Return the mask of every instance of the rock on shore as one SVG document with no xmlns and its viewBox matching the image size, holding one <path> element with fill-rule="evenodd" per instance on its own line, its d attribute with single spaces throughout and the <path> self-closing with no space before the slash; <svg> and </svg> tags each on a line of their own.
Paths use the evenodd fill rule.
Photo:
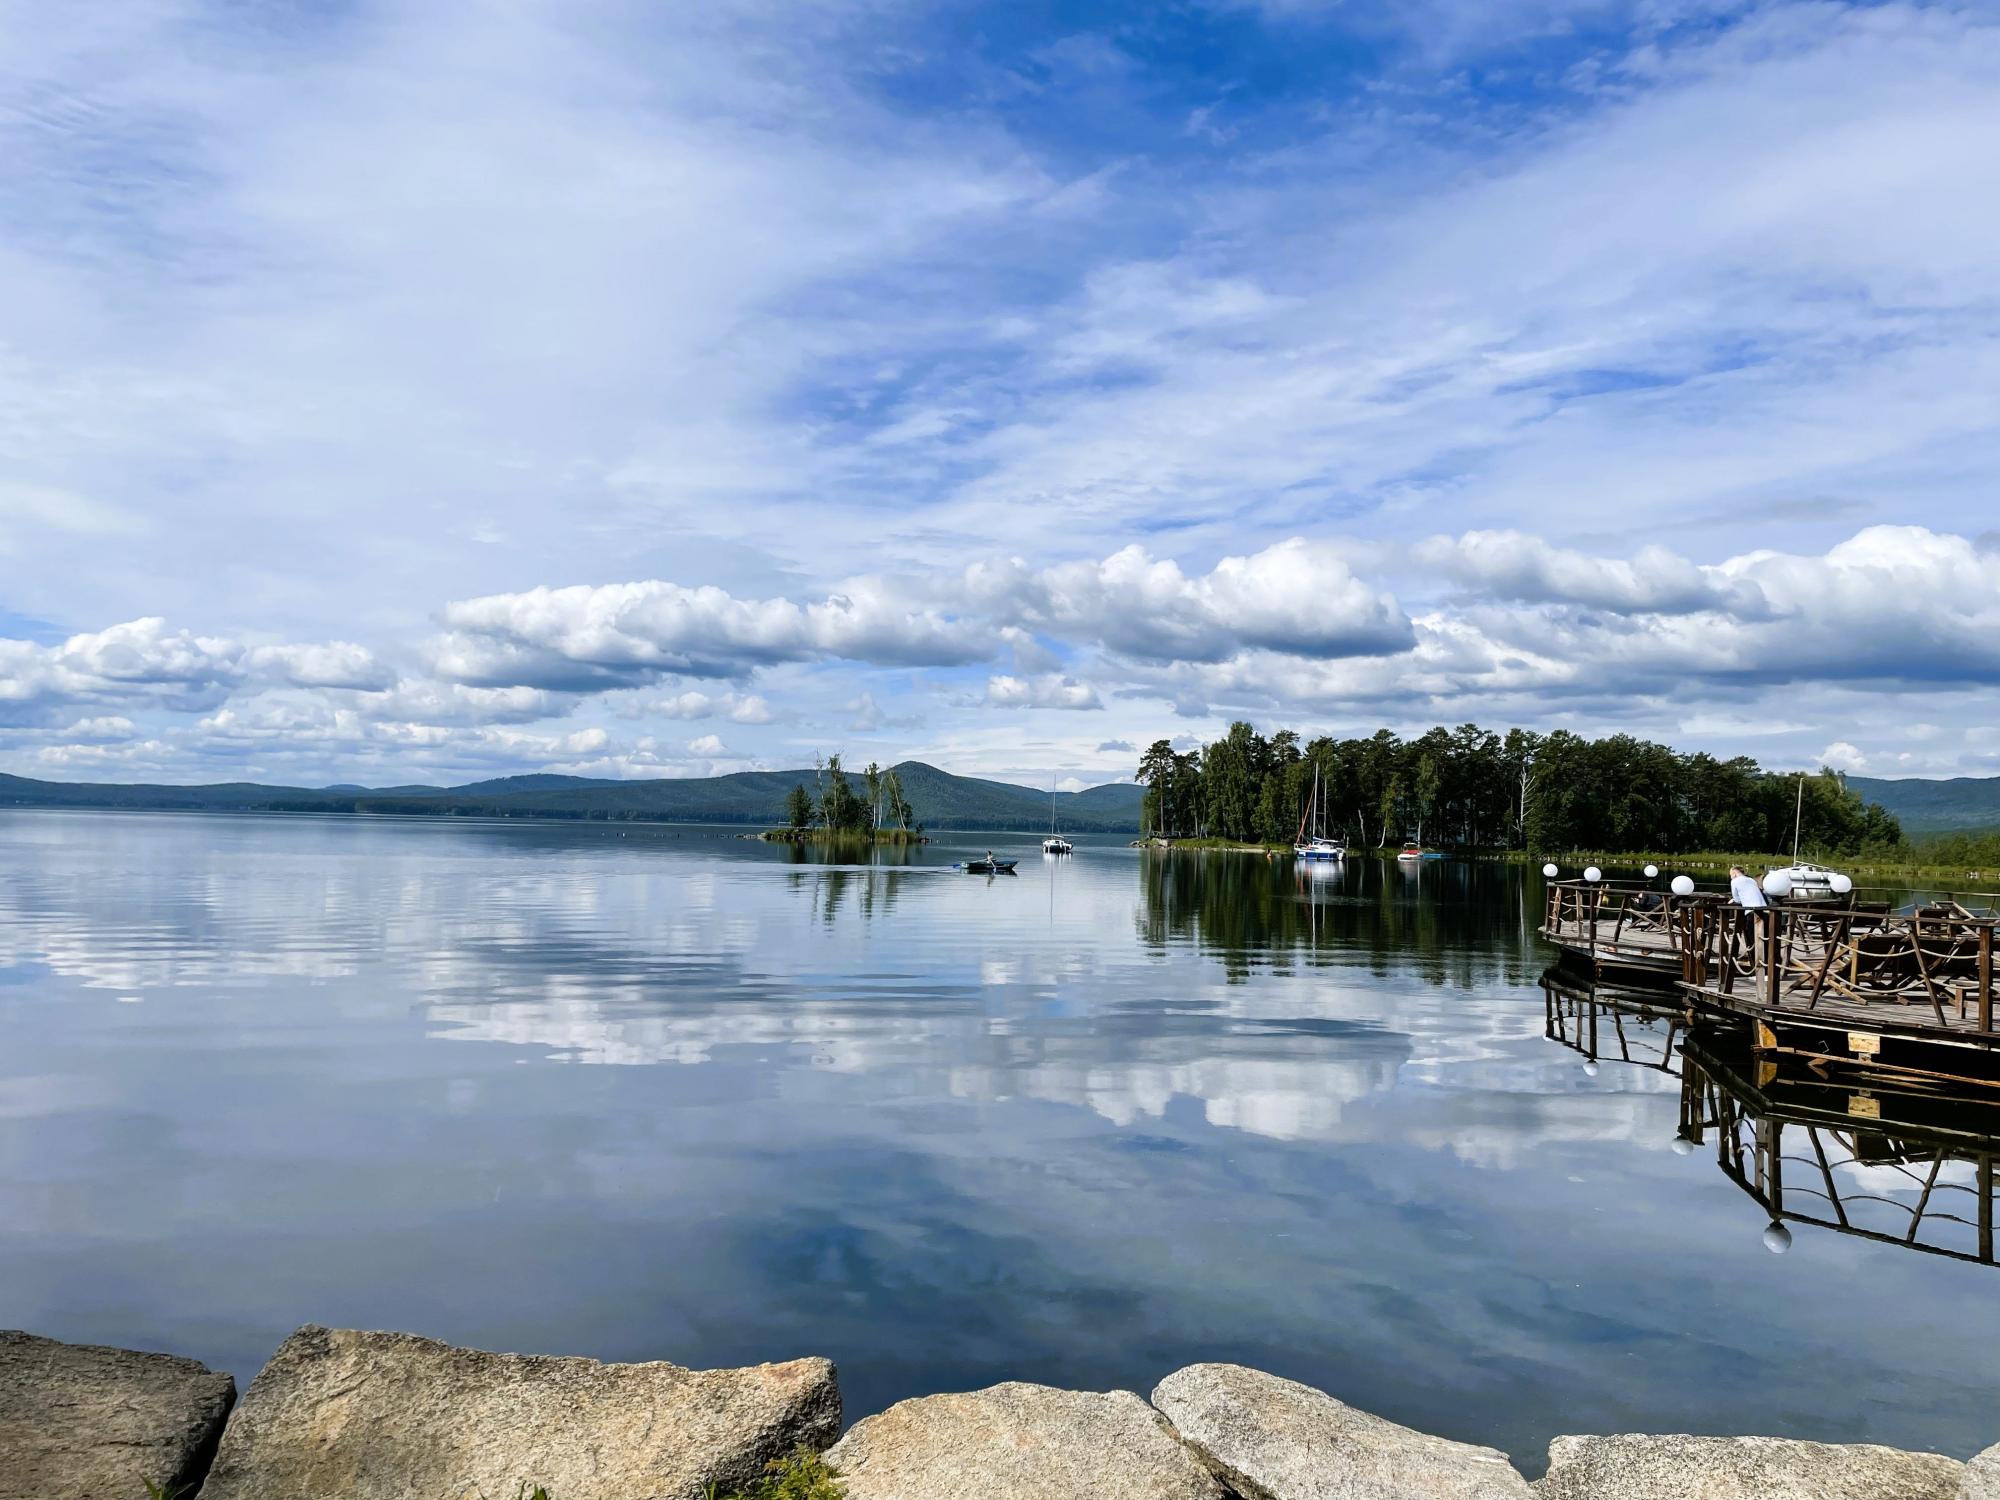
<svg viewBox="0 0 2000 1500">
<path fill-rule="evenodd" d="M 68 1344 L 18 1331 L 0 1331 L 0 1500 L 136 1500 L 148 1482 L 167 1488 L 199 1482 L 235 1397 L 234 1379 L 189 1359 L 106 1347 Z"/>
<path fill-rule="evenodd" d="M 909 1399 L 857 1424 L 826 1456 L 845 1482 L 850 1500 L 1045 1500 L 1072 1496 L 1103 1500 L 1223 1500 L 1223 1489 L 1176 1437 L 1159 1414 L 1132 1392 L 1087 1393 L 1009 1382 L 980 1391 Z"/>
<path fill-rule="evenodd" d="M 1533 1488 L 1540 1500 L 1957 1500 L 1965 1464 L 1938 1454 L 1909 1452 L 1875 1445 L 1830 1444 L 1763 1437 L 1623 1436 L 1560 1436 L 1551 1443 L 1549 1472 Z"/>
<path fill-rule="evenodd" d="M 822 1449 L 839 1432 L 840 1408 L 834 1368 L 824 1358 L 730 1370 L 694 1371 L 666 1363 L 604 1364 L 592 1359 L 486 1353 L 405 1334 L 333 1330 L 309 1325 L 288 1338 L 253 1382 L 227 1427 L 200 1500 L 505 1500 L 523 1484 L 545 1486 L 559 1500 L 700 1500 L 711 1482 L 724 1492 L 759 1475 L 765 1462 L 803 1444 Z"/>
<path fill-rule="evenodd" d="M 1237 1365 L 1200 1363 L 1171 1374 L 1153 1391 L 1153 1403 L 1236 1492 L 1254 1500 L 1401 1500 L 1412 1495 L 1434 1500 L 1531 1500 L 1530 1486 L 1501 1452 L 1419 1433 L 1349 1406 L 1314 1388 Z"/>
<path fill-rule="evenodd" d="M 1967 1463 L 1962 1478 L 1957 1500 L 2000 1500 L 2000 1445 L 1995 1445 L 1982 1451 Z"/>
</svg>

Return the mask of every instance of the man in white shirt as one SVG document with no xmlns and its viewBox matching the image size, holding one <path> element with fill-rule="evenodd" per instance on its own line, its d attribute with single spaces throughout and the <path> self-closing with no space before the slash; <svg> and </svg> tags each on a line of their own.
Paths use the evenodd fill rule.
<svg viewBox="0 0 2000 1500">
<path fill-rule="evenodd" d="M 1764 908 L 1768 904 L 1759 883 L 1739 866 L 1731 866 L 1730 871 L 1730 898 L 1741 908 L 1736 919 L 1740 940 L 1748 947 L 1756 942 L 1756 920 L 1750 914 L 1751 909 Z"/>
<path fill-rule="evenodd" d="M 1738 905 L 1745 908 L 1760 908 L 1768 905 L 1758 882 L 1747 874 L 1741 866 L 1730 866 L 1730 888 L 1732 900 Z"/>
</svg>

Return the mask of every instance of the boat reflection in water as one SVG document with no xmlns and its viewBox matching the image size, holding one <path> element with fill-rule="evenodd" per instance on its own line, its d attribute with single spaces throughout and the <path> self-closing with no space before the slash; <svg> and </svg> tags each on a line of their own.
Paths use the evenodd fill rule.
<svg viewBox="0 0 2000 1500">
<path fill-rule="evenodd" d="M 1601 1057 L 1677 1076 L 1681 1073 L 1675 1044 L 1682 1027 L 1680 1012 L 1668 995 L 1595 983 L 1558 966 L 1547 971 L 1540 980 L 1545 996 L 1545 1030 L 1547 1037 L 1585 1057 L 1585 1071 L 1594 1075 Z"/>
<path fill-rule="evenodd" d="M 1683 1045 L 1681 1120 L 1675 1149 L 1688 1152 L 1711 1142 L 1723 1173 L 1758 1204 L 1768 1218 L 1763 1241 L 1776 1254 L 1790 1248 L 1793 1225 L 1803 1224 L 1980 1264 L 1994 1264 L 1994 1158 L 2000 1151 L 2000 1104 L 1929 1091 L 1825 1078 L 1804 1065 L 1782 1067 L 1699 1031 Z"/>
</svg>

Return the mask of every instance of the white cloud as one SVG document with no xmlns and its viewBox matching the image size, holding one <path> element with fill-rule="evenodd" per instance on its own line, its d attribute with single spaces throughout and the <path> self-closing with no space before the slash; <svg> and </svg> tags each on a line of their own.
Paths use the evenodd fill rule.
<svg viewBox="0 0 2000 1500">
<path fill-rule="evenodd" d="M 0 640 L 0 722 L 41 723 L 61 707 L 137 702 L 170 709 L 195 710 L 218 703 L 239 686 L 256 682 L 355 687 L 387 683 L 388 675 L 364 648 L 341 642 L 324 645 L 246 647 L 234 641 L 170 629 L 162 618 L 149 617 L 70 637 L 54 646 L 19 640 Z"/>
<path fill-rule="evenodd" d="M 728 754 L 728 748 L 718 735 L 710 734 L 699 737 L 688 742 L 687 749 L 691 755 L 708 758 L 720 757 Z"/>
<path fill-rule="evenodd" d="M 743 600 L 715 586 L 689 588 L 656 580 L 624 584 L 547 588 L 454 602 L 443 613 L 452 633 L 433 650 L 433 666 L 442 674 L 462 681 L 568 688 L 629 685 L 666 674 L 731 678 L 770 664 L 836 658 L 890 665 L 942 665 L 975 661 L 991 651 L 991 641 L 970 626 L 929 610 L 910 610 L 869 587 L 800 604 L 784 599 Z"/>
<path fill-rule="evenodd" d="M 637 701 L 629 706 L 632 713 L 676 720 L 698 720 L 724 716 L 733 722 L 746 725 L 770 724 L 776 717 L 765 698 L 752 694 L 712 694 L 696 690 L 690 690 L 669 697 Z"/>
<path fill-rule="evenodd" d="M 1063 676 L 1051 674 L 1028 679 L 1007 675 L 989 677 L 986 689 L 986 701 L 995 706 L 1015 708 L 1027 707 L 1073 710 L 1095 710 L 1104 707 L 1097 693 L 1090 685 Z"/>
</svg>

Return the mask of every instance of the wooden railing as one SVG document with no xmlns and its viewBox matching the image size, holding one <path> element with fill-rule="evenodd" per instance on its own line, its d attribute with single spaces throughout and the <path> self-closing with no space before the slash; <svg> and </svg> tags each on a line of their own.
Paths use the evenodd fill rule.
<svg viewBox="0 0 2000 1500">
<path fill-rule="evenodd" d="M 1644 953 L 1667 957 L 1679 952 L 1684 938 L 1683 912 L 1691 905 L 1719 899 L 1711 895 L 1678 896 L 1655 885 L 1626 882 L 1554 880 L 1546 887 L 1544 928 L 1552 937 L 1585 944 L 1591 953 L 1618 957 Z"/>
<path fill-rule="evenodd" d="M 1940 1028 L 1994 1032 L 1996 920 L 1950 900 L 1894 913 L 1885 904 L 1856 901 L 1837 906 L 1824 902 L 1746 908 L 1716 898 L 1690 897 L 1676 914 L 1683 982 L 1727 997 L 1742 994 L 1771 1006 L 1813 1011 L 1828 999 L 1846 1003 L 1841 1008 L 1890 1004 L 1924 1006 Z"/>
</svg>

